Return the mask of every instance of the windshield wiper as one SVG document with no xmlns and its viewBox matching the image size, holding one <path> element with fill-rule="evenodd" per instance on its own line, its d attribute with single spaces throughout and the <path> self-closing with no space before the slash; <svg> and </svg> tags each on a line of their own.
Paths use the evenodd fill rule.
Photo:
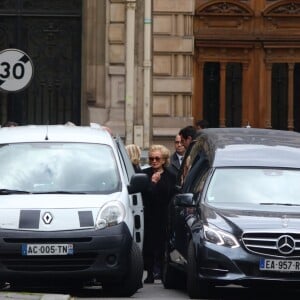
<svg viewBox="0 0 300 300">
<path fill-rule="evenodd" d="M 86 194 L 86 192 L 82 192 L 78 191 L 79 192 L 63 191 L 41 191 L 39 192 L 34 192 L 31 194 Z"/>
<path fill-rule="evenodd" d="M 272 203 L 266 202 L 264 203 L 260 203 L 260 205 L 275 205 L 290 206 L 300 206 L 300 204 L 285 203 Z"/>
<path fill-rule="evenodd" d="M 31 192 L 22 190 L 6 189 L 0 189 L 0 195 L 18 194 L 31 194 Z"/>
</svg>

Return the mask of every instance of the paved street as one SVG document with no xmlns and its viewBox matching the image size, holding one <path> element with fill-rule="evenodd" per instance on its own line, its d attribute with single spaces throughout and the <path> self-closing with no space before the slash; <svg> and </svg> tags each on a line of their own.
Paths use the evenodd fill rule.
<svg viewBox="0 0 300 300">
<path fill-rule="evenodd" d="M 247 300 L 263 300 L 271 298 L 278 299 L 298 300 L 300 297 L 300 290 L 298 289 L 273 287 L 268 289 L 258 288 L 249 289 L 236 286 L 232 286 L 228 287 L 218 287 L 215 291 L 208 299 L 213 300 L 238 300 L 242 299 Z M 43 291 L 47 293 L 35 292 L 26 292 L 4 291 L 0 292 L 0 300 L 76 300 L 87 299 L 91 300 L 104 299 L 116 300 L 121 298 L 110 298 L 102 293 L 100 288 L 96 287 L 83 289 L 75 292 L 70 292 L 70 295 L 64 294 L 60 291 Z M 170 290 L 164 289 L 163 285 L 158 281 L 154 284 L 146 285 L 130 298 L 122 298 L 123 300 L 138 299 L 162 299 L 166 300 L 177 299 L 189 299 L 188 295 L 184 291 L 176 290 Z"/>
<path fill-rule="evenodd" d="M 95 286 L 93 287 L 89 287 L 75 291 L 71 291 L 52 288 L 47 290 L 46 288 L 40 289 L 31 289 L 25 292 L 13 290 L 6 288 L 0 292 L 0 300 L 84 300 L 82 299 L 95 300 L 103 299 L 110 300 L 118 300 L 119 298 L 112 298 L 102 292 L 100 287 Z M 271 298 L 280 299 L 299 300 L 300 296 L 300 290 L 291 288 L 282 288 L 273 286 L 268 288 L 257 287 L 250 289 L 232 285 L 228 287 L 219 287 L 212 293 L 210 297 L 202 300 L 241 300 L 263 300 Z M 179 290 L 165 289 L 160 280 L 156 280 L 154 284 L 144 284 L 142 289 L 138 290 L 138 292 L 129 298 L 121 298 L 122 300 L 139 299 L 162 299 L 166 300 L 179 299 L 189 299 L 189 297 L 185 291 Z M 277 295 L 275 297 L 271 295 Z"/>
</svg>

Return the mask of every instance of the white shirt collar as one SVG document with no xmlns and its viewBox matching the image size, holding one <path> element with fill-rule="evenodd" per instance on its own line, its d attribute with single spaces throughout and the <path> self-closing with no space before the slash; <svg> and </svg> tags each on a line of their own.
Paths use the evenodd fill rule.
<svg viewBox="0 0 300 300">
<path fill-rule="evenodd" d="M 180 163 L 182 162 L 183 156 L 178 154 L 176 154 L 178 158 Z"/>
</svg>

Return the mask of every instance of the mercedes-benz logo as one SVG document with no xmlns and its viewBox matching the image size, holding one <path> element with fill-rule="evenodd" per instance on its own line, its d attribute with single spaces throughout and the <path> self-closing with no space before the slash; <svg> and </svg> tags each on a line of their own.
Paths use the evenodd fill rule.
<svg viewBox="0 0 300 300">
<path fill-rule="evenodd" d="M 52 214 L 49 212 L 45 212 L 42 218 L 45 224 L 50 224 L 52 222 L 53 218 Z"/>
<path fill-rule="evenodd" d="M 293 252 L 295 248 L 295 241 L 291 236 L 287 235 L 283 235 L 279 237 L 276 243 L 277 248 L 280 253 L 285 255 L 289 254 Z"/>
</svg>

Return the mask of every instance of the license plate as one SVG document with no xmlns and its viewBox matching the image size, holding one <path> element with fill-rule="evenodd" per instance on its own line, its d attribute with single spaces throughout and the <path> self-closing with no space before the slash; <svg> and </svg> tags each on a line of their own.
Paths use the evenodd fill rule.
<svg viewBox="0 0 300 300">
<path fill-rule="evenodd" d="M 289 272 L 300 272 L 300 260 L 285 260 L 271 259 L 267 259 L 261 258 L 260 260 L 259 269 L 265 271 L 270 271 Z"/>
<path fill-rule="evenodd" d="M 22 244 L 22 255 L 24 256 L 45 255 L 73 255 L 73 244 Z"/>
</svg>

